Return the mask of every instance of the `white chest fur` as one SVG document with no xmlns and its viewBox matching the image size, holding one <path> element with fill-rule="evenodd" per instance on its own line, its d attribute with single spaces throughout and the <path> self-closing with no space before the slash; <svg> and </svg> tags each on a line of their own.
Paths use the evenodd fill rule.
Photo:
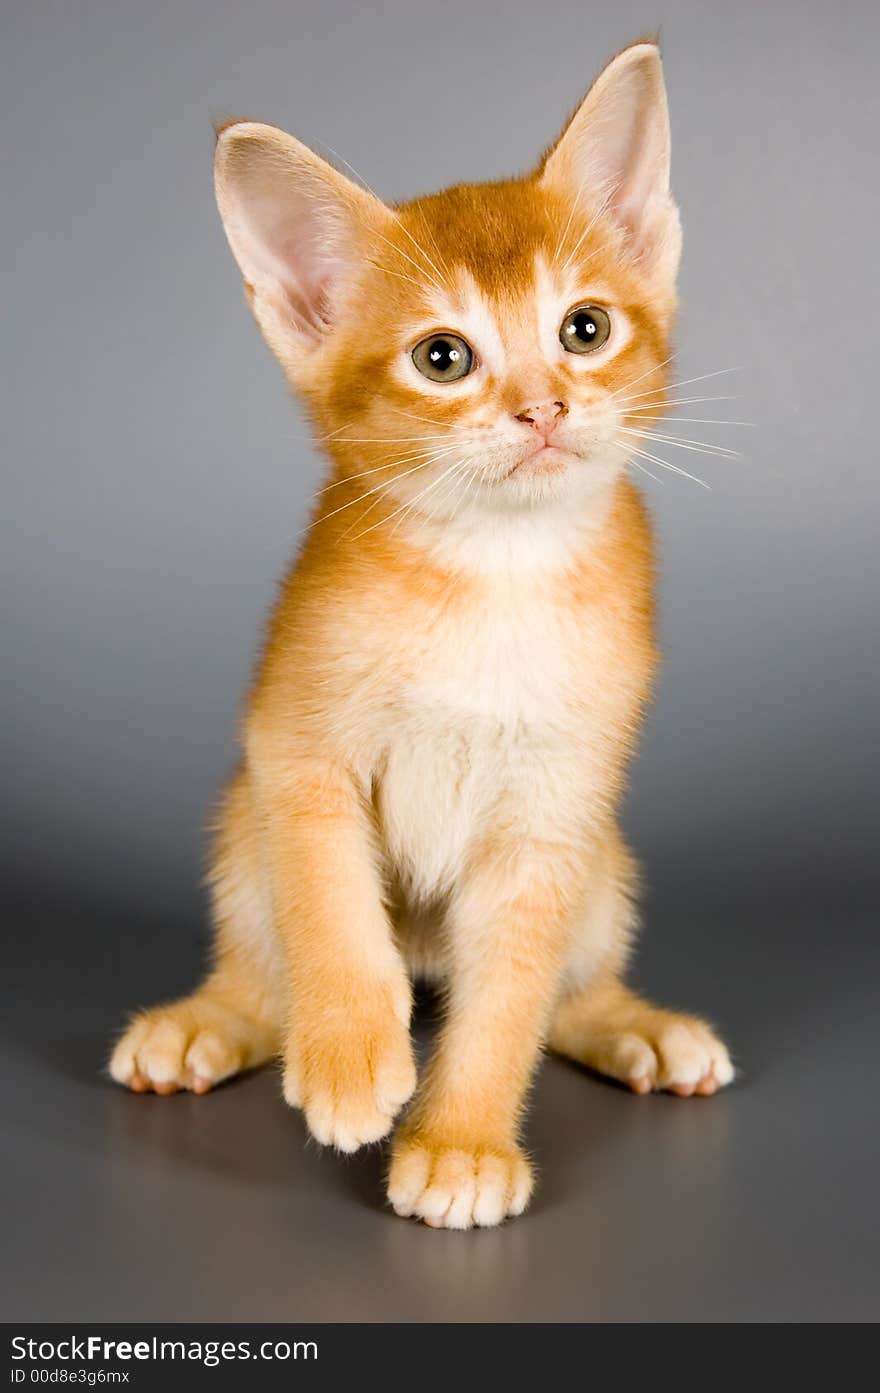
<svg viewBox="0 0 880 1393">
<path fill-rule="evenodd" d="M 595 705 L 585 677 L 585 649 L 595 626 L 589 615 L 555 604 L 545 585 L 491 586 L 483 604 L 433 614 L 423 632 L 406 636 L 415 657 L 387 712 L 379 803 L 385 850 L 403 881 L 417 898 L 432 897 L 454 881 L 476 837 L 498 823 L 519 828 L 524 835 L 553 836 L 576 815 L 600 730 L 590 714 Z"/>
</svg>

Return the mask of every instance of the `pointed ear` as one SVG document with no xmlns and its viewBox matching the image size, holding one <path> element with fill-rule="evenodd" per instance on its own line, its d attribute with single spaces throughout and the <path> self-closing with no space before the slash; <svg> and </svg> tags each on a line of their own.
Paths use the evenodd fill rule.
<svg viewBox="0 0 880 1393">
<path fill-rule="evenodd" d="M 681 232 L 677 209 L 669 191 L 670 141 L 667 102 L 660 55 L 654 42 L 640 42 L 623 51 L 606 66 L 542 165 L 541 180 L 574 201 L 583 190 L 593 207 L 607 199 L 608 212 L 624 231 L 634 255 L 651 271 L 674 282 L 680 253 Z"/>
<path fill-rule="evenodd" d="M 215 161 L 216 198 L 228 241 L 242 273 L 251 307 L 270 346 L 287 369 L 295 373 L 322 342 L 340 312 L 345 286 L 357 272 L 370 228 L 381 228 L 392 216 L 383 204 L 292 137 L 272 126 L 240 121 L 219 131 Z"/>
</svg>

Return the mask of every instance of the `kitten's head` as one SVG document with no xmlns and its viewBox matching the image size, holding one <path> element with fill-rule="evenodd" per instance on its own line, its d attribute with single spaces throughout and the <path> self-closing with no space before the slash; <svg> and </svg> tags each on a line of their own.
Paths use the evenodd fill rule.
<svg viewBox="0 0 880 1393">
<path fill-rule="evenodd" d="M 625 50 L 605 68 L 559 139 L 533 172 L 502 183 L 459 186 L 391 209 L 291 137 L 274 128 L 245 121 L 226 127 L 219 136 L 216 161 L 217 196 L 224 225 L 262 333 L 308 406 L 340 473 L 361 479 L 366 489 L 441 522 L 455 510 L 511 510 L 554 501 L 570 508 L 605 487 L 627 464 L 629 430 L 660 406 L 674 307 L 681 230 L 669 187 L 669 130 L 661 63 L 656 45 L 644 41 Z"/>
</svg>

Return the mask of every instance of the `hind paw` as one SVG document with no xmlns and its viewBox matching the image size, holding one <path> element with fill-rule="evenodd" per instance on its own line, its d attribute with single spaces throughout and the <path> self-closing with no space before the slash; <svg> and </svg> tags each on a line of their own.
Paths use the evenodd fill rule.
<svg viewBox="0 0 880 1393">
<path fill-rule="evenodd" d="M 227 1008 L 205 1000 L 195 997 L 141 1013 L 134 1018 L 113 1051 L 109 1066 L 112 1079 L 137 1093 L 152 1092 L 166 1096 L 185 1089 L 200 1095 L 244 1069 L 263 1062 L 273 1053 L 261 1030 Z"/>
</svg>

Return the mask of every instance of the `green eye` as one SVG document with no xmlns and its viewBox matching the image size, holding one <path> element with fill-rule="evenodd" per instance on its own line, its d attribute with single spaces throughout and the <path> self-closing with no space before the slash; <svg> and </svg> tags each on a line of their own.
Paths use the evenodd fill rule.
<svg viewBox="0 0 880 1393">
<path fill-rule="evenodd" d="M 473 353 L 467 342 L 458 335 L 445 333 L 431 336 L 421 341 L 412 351 L 412 359 L 419 372 L 428 379 L 440 383 L 454 382 L 468 375 L 473 369 Z"/>
<path fill-rule="evenodd" d="M 611 322 L 608 313 L 603 309 L 597 306 L 586 305 L 577 307 L 568 313 L 562 323 L 559 334 L 560 342 L 567 351 L 582 354 L 589 353 L 603 346 L 608 340 L 611 330 Z"/>
</svg>

